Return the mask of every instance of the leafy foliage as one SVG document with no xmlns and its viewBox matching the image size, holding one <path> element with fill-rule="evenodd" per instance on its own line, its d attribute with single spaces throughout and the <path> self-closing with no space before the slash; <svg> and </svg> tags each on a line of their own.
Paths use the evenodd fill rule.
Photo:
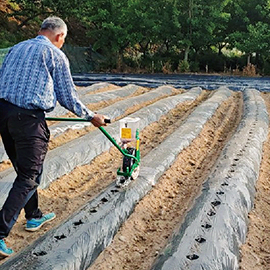
<svg viewBox="0 0 270 270">
<path fill-rule="evenodd" d="M 217 71 L 234 68 L 231 63 L 233 58 L 222 54 L 223 49 L 239 49 L 245 56 L 248 64 L 252 62 L 263 72 L 270 64 L 269 52 L 270 48 L 269 42 L 270 32 L 270 0 L 207 0 L 157 0 L 153 1 L 137 0 L 8 0 L 13 11 L 10 15 L 18 21 L 18 28 L 22 29 L 36 23 L 37 25 L 46 17 L 50 15 L 57 15 L 62 17 L 67 23 L 80 25 L 81 32 L 72 29 L 72 35 L 82 43 L 92 45 L 93 49 L 106 57 L 107 61 L 103 63 L 108 69 L 116 69 L 124 72 L 126 65 L 148 71 L 163 71 L 170 72 L 181 70 L 185 71 L 203 69 L 206 65 L 210 70 Z M 5 36 L 5 31 L 0 29 L 0 37 Z M 2 41 L 2 45 L 9 44 Z M 242 63 L 240 68 L 245 68 Z"/>
</svg>

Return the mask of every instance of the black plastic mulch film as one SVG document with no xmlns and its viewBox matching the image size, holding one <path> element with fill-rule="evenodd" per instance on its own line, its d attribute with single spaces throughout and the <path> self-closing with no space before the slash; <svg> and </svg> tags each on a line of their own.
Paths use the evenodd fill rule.
<svg viewBox="0 0 270 270">
<path fill-rule="evenodd" d="M 211 97 L 193 111 L 182 125 L 156 148 L 141 160 L 142 167 L 138 179 L 130 184 L 126 189 L 117 189 L 114 183 L 77 213 L 75 213 L 64 223 L 57 228 L 51 230 L 35 242 L 20 253 L 16 255 L 0 267 L 0 269 L 26 269 L 31 265 L 31 270 L 40 269 L 86 269 L 95 259 L 98 255 L 112 240 L 121 225 L 128 217 L 132 212 L 138 201 L 141 200 L 158 181 L 159 177 L 167 170 L 181 151 L 186 147 L 197 137 L 204 125 L 214 113 L 220 104 L 224 101 L 232 94 L 226 87 L 214 92 Z M 181 102 L 193 96 L 193 99 L 200 94 L 201 89 L 197 88 L 184 94 L 164 99 L 136 112 L 132 116 L 141 118 L 140 125 L 141 130 L 148 125 L 158 119 Z M 111 127 L 110 134 L 114 134 L 118 133 L 118 128 Z M 89 146 L 85 145 L 79 149 L 75 147 L 77 144 L 72 145 L 78 150 L 87 148 Z M 80 141 L 89 141 L 89 138 Z M 111 145 L 107 145 L 106 149 Z M 105 141 L 101 143 L 104 145 Z M 176 141 L 180 143 L 175 144 Z"/>
<path fill-rule="evenodd" d="M 239 269 L 239 247 L 244 243 L 247 232 L 248 222 L 248 213 L 252 209 L 255 192 L 255 185 L 259 173 L 263 143 L 267 139 L 269 121 L 267 111 L 263 100 L 258 91 L 254 90 L 248 90 L 244 92 L 244 115 L 237 131 L 224 149 L 212 173 L 204 184 L 201 195 L 196 201 L 195 206 L 191 209 L 186 218 L 179 231 L 155 263 L 152 270 L 174 270 L 179 269 L 183 270 L 187 269 L 192 270 L 235 270 Z"/>
</svg>

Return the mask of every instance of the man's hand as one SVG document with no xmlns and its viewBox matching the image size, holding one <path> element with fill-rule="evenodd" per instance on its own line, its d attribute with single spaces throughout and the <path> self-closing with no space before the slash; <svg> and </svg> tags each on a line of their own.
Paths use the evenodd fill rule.
<svg viewBox="0 0 270 270">
<path fill-rule="evenodd" d="M 100 114 L 95 113 L 93 119 L 92 118 L 91 122 L 95 127 L 106 126 L 107 124 L 105 123 L 105 119 L 107 119 L 109 118 L 105 116 Z"/>
</svg>

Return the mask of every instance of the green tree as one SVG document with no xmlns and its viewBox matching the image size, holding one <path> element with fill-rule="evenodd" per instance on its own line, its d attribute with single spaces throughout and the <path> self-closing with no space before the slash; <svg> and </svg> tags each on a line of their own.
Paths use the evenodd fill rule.
<svg viewBox="0 0 270 270">
<path fill-rule="evenodd" d="M 133 53 L 141 57 L 141 61 L 150 61 L 154 59 L 158 61 L 176 61 L 181 62 L 198 61 L 204 57 L 204 64 L 206 57 L 211 58 L 214 53 L 221 59 L 223 47 L 239 49 L 247 55 L 248 63 L 252 55 L 260 56 L 267 60 L 269 49 L 269 27 L 270 23 L 269 0 L 208 0 L 206 4 L 205 0 L 159 0 L 153 1 L 131 0 L 8 0 L 16 7 L 10 15 L 15 17 L 21 31 L 32 29 L 34 24 L 37 28 L 41 21 L 50 14 L 61 16 L 67 23 L 71 32 L 67 41 L 72 37 L 79 44 L 91 44 L 93 48 L 104 55 L 108 60 L 108 67 L 122 70 L 125 55 Z M 0 36 L 4 37 L 5 32 L 0 31 Z M 6 44 L 3 40 L 1 44 Z M 31 21 L 31 27 L 28 26 Z"/>
<path fill-rule="evenodd" d="M 213 0 L 209 0 L 206 5 L 204 0 L 187 0 L 179 2 L 179 5 L 182 25 L 181 30 L 184 39 L 179 40 L 179 46 L 183 48 L 185 53 L 184 56 L 184 60 L 188 62 L 188 56 L 191 48 L 196 51 L 196 52 L 207 49 L 212 45 L 216 45 L 218 42 L 219 46 L 225 42 L 226 36 L 222 35 L 226 29 L 224 26 L 228 20 L 230 15 L 224 10 L 227 4 L 228 0 L 221 1 Z"/>
<path fill-rule="evenodd" d="M 78 12 L 78 7 L 85 2 L 82 0 L 74 0 L 70 1 L 62 0 L 10 0 L 10 2 L 19 6 L 20 8 L 15 10 L 11 15 L 18 19 L 22 23 L 20 23 L 19 27 L 22 27 L 26 25 L 30 22 L 34 20 L 41 20 L 39 19 L 51 15 L 60 15 L 65 18 L 72 16 Z"/>
<path fill-rule="evenodd" d="M 229 23 L 232 32 L 228 35 L 231 47 L 235 47 L 247 55 L 247 64 L 250 64 L 252 54 L 260 55 L 268 54 L 269 48 L 270 50 L 269 43 L 270 26 L 269 28 L 270 21 L 269 10 L 270 8 L 268 0 L 252 0 L 254 1 L 237 0 L 231 4 L 231 19 Z"/>
<path fill-rule="evenodd" d="M 112 67 L 121 68 L 122 62 L 123 52 L 130 42 L 129 39 L 128 30 L 125 26 L 125 11 L 127 7 L 127 1 L 121 0 L 118 1 L 114 0 L 93 0 L 89 1 L 85 1 L 80 13 L 78 13 L 81 22 L 85 25 L 87 34 L 90 40 L 93 45 L 94 50 L 98 51 L 107 57 L 108 61 L 111 63 Z M 113 66 L 113 63 L 117 64 L 117 66 Z"/>
</svg>

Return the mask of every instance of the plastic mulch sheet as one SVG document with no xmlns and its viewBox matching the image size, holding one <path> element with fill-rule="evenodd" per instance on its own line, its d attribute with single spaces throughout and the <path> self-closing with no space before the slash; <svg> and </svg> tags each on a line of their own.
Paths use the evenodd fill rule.
<svg viewBox="0 0 270 270">
<path fill-rule="evenodd" d="M 107 101 L 115 99 L 121 97 L 125 97 L 134 94 L 139 88 L 140 87 L 135 85 L 129 84 L 131 85 L 128 85 L 118 89 L 105 92 L 103 92 L 95 94 L 90 94 L 80 95 L 80 99 L 83 104 L 87 105 L 93 103 L 97 103 L 101 101 Z M 67 114 L 69 111 L 63 107 L 58 104 L 57 105 L 53 111 L 47 114 L 48 116 L 53 117 Z"/>
<path fill-rule="evenodd" d="M 176 88 L 189 89 L 193 87 L 199 86 L 203 89 L 212 90 L 218 89 L 218 88 L 223 86 L 227 87 L 231 90 L 238 91 L 243 91 L 247 89 L 254 88 L 260 91 L 270 91 L 269 81 L 269 77 L 251 77 L 229 76 L 211 75 L 207 74 L 203 75 L 189 74 L 124 74 L 96 74 L 92 73 L 90 74 L 78 75 L 74 75 L 73 78 L 76 84 L 81 86 L 85 86 L 90 85 L 94 83 L 100 82 L 104 82 L 108 81 L 113 84 L 117 85 L 122 86 L 132 83 L 145 87 L 155 88 L 161 85 L 167 84 L 171 85 Z"/>
<path fill-rule="evenodd" d="M 212 97 L 205 101 L 190 114 L 182 125 L 156 148 L 141 160 L 141 169 L 139 177 L 128 186 L 122 189 L 117 189 L 114 183 L 94 199 L 87 204 L 78 212 L 73 214 L 68 220 L 58 227 L 49 231 L 34 243 L 2 265 L 0 269 L 29 269 L 48 270 L 52 269 L 57 270 L 86 269 L 95 259 L 102 250 L 112 241 L 113 237 L 121 225 L 128 217 L 132 212 L 135 206 L 151 189 L 154 184 L 158 182 L 159 178 L 170 166 L 181 151 L 185 148 L 198 136 L 204 125 L 215 112 L 219 105 L 229 97 L 232 93 L 227 89 L 222 89 L 215 92 Z M 181 101 L 181 95 L 179 95 L 156 103 L 135 113 L 134 116 L 140 116 L 142 120 L 140 123 L 141 130 L 152 122 L 159 118 L 173 107 Z"/>
<path fill-rule="evenodd" d="M 126 113 L 126 111 L 134 106 L 139 105 L 145 102 L 149 102 L 157 98 L 167 95 L 172 95 L 174 87 L 169 86 L 162 86 L 149 92 L 138 96 L 126 98 L 111 105 L 99 110 L 98 113 L 108 116 L 112 121 Z M 81 129 L 86 126 L 90 126 L 92 124 L 89 122 L 74 123 L 70 122 L 60 122 L 50 126 L 51 137 L 56 137 L 63 133 L 68 129 Z M 197 90 L 194 89 L 189 91 L 192 93 Z"/>
<path fill-rule="evenodd" d="M 77 166 L 83 165 L 88 163 L 98 155 L 107 150 L 112 146 L 111 142 L 97 129 L 94 131 L 52 150 L 48 152 L 44 163 L 44 167 L 42 179 L 40 186 L 40 188 L 46 188 L 49 184 L 49 183 L 70 172 Z M 195 88 L 194 90 L 187 93 L 181 94 L 161 100 L 136 112 L 129 116 L 141 118 L 140 125 L 140 129 L 142 129 L 151 123 L 158 120 L 163 115 L 182 102 L 195 100 L 201 92 L 201 88 Z M 12 167 L 11 168 L 0 173 L 0 206 L 2 205 L 6 198 L 16 175 Z M 115 139 L 119 141 L 119 124 L 116 122 L 107 127 L 106 129 Z"/>
<path fill-rule="evenodd" d="M 152 269 L 173 270 L 183 269 L 198 270 L 237 270 L 239 267 L 239 247 L 245 240 L 248 224 L 248 213 L 252 209 L 255 192 L 255 186 L 259 173 L 263 143 L 266 140 L 268 132 L 268 114 L 263 100 L 258 91 L 254 90 L 246 90 L 244 93 L 244 115 L 237 131 L 224 149 L 213 171 L 204 184 L 201 195 L 198 197 L 193 207 L 187 215 L 185 220 L 180 229 L 171 242 L 164 251 L 162 256 L 158 259 Z"/>
</svg>

